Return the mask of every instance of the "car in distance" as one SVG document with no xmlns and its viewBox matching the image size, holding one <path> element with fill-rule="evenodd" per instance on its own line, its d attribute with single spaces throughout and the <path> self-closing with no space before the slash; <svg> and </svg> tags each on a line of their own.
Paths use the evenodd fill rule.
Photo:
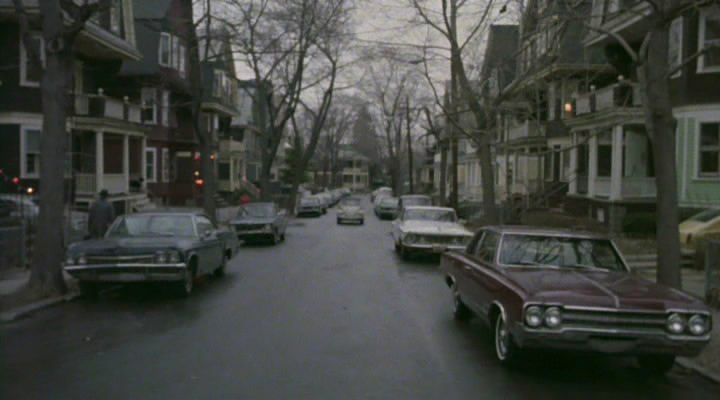
<svg viewBox="0 0 720 400">
<path fill-rule="evenodd" d="M 455 212 L 452 208 L 409 206 L 400 211 L 398 218 L 393 221 L 392 233 L 395 249 L 403 259 L 408 259 L 413 253 L 441 253 L 447 250 L 463 250 L 472 237 L 472 233 L 459 224 Z"/>
<path fill-rule="evenodd" d="M 643 279 L 632 274 L 612 241 L 601 236 L 554 229 L 500 226 L 484 228 L 477 232 L 465 251 L 443 253 L 440 268 L 453 296 L 455 318 L 461 320 L 476 316 L 489 325 L 494 335 L 495 358 L 502 364 L 513 364 L 523 350 L 535 348 L 584 351 L 636 356 L 641 367 L 652 373 L 663 374 L 673 366 L 676 356 L 696 356 L 709 341 L 712 324 L 710 311 L 701 301 L 685 293 Z"/>
<path fill-rule="evenodd" d="M 381 219 L 395 219 L 398 214 L 398 205 L 399 199 L 395 197 L 383 197 L 379 202 L 374 208 L 374 212 L 377 217 Z"/>
<path fill-rule="evenodd" d="M 370 200 L 374 203 L 378 195 L 391 196 L 393 192 L 392 188 L 386 187 L 382 187 L 378 188 L 372 192 L 371 191 L 371 196 Z"/>
<path fill-rule="evenodd" d="M 679 226 L 679 231 L 682 246 L 692 247 L 694 243 L 708 235 L 716 235 L 720 234 L 720 208 L 708 208 L 699 213 L 696 214 L 684 221 Z"/>
<path fill-rule="evenodd" d="M 195 279 L 200 276 L 210 274 L 217 276 L 224 276 L 227 259 L 231 257 L 233 250 L 228 247 L 228 242 L 210 219 L 199 212 L 155 211 L 119 216 L 113 223 L 103 238 L 78 242 L 69 246 L 64 264 L 64 270 L 77 279 L 82 292 L 89 295 L 96 294 L 101 285 L 107 283 L 163 282 L 171 283 L 178 294 L 186 296 L 192 292 Z"/>
<path fill-rule="evenodd" d="M 313 196 L 300 199 L 299 206 L 298 204 L 296 215 L 301 217 L 306 216 L 312 216 L 319 217 L 323 215 L 323 207 L 320 199 L 316 197 Z"/>
<path fill-rule="evenodd" d="M 253 202 L 240 207 L 237 215 L 230 223 L 237 235 L 238 239 L 248 242 L 260 240 L 268 240 L 274 245 L 280 241 L 285 239 L 285 234 L 287 226 L 287 220 L 285 210 L 279 210 L 275 204 L 271 202 Z"/>
<path fill-rule="evenodd" d="M 412 206 L 432 206 L 432 201 L 430 197 L 426 195 L 420 195 L 413 194 L 409 195 L 403 195 L 399 197 L 398 209 L 401 210 L 405 207 Z"/>
<path fill-rule="evenodd" d="M 361 200 L 357 198 L 350 197 L 342 200 L 341 201 L 338 207 L 337 214 L 337 224 L 341 224 L 349 222 L 355 223 L 364 224 L 364 211 L 361 206 Z"/>
</svg>

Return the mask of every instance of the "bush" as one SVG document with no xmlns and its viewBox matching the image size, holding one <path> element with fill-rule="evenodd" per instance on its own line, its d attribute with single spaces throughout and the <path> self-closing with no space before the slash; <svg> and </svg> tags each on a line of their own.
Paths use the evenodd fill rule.
<svg viewBox="0 0 720 400">
<path fill-rule="evenodd" d="M 627 234 L 650 235 L 655 235 L 657 229 L 655 213 L 633 213 L 627 215 L 623 218 L 622 225 L 623 233 Z"/>
</svg>

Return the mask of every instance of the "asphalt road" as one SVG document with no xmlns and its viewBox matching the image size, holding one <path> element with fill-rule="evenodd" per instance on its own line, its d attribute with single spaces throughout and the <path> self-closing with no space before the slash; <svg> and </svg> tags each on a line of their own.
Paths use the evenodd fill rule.
<svg viewBox="0 0 720 400">
<path fill-rule="evenodd" d="M 718 399 L 719 386 L 676 368 L 665 378 L 646 378 L 631 360 L 549 353 L 535 353 L 522 369 L 507 371 L 493 361 L 489 335 L 479 323 L 455 323 L 451 316 L 451 298 L 437 270 L 437 260 L 403 262 L 394 254 L 389 233 L 390 222 L 379 221 L 368 212 L 366 226 L 336 226 L 333 211 L 321 218 L 293 220 L 285 242 L 276 247 L 264 246 L 244 247 L 229 266 L 227 277 L 200 282 L 190 299 L 176 299 L 158 288 L 130 288 L 109 292 L 96 301 L 80 300 L 36 314 L 28 319 L 0 327 L 0 399 L 496 399 Z"/>
</svg>

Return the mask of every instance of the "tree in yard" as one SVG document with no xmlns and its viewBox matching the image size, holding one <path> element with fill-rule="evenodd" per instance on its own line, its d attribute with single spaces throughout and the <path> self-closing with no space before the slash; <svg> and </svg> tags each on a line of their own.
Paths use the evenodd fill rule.
<svg viewBox="0 0 720 400">
<path fill-rule="evenodd" d="M 84 29 L 86 21 L 101 9 L 106 9 L 111 5 L 109 0 L 79 3 L 71 0 L 45 0 L 38 3 L 40 14 L 40 25 L 44 48 L 44 65 L 37 47 L 33 45 L 32 32 L 34 25 L 22 0 L 13 0 L 23 44 L 30 59 L 42 72 L 40 88 L 43 116 L 43 123 L 40 147 L 40 213 L 37 225 L 43 228 L 37 231 L 35 255 L 32 262 L 30 279 L 28 287 L 33 296 L 49 296 L 63 293 L 67 290 L 61 266 L 64 257 L 63 226 L 65 157 L 67 146 L 67 114 L 71 98 L 68 94 L 70 91 L 75 60 L 74 47 L 77 36 Z"/>
<path fill-rule="evenodd" d="M 370 112 L 368 103 L 357 104 L 356 118 L 352 125 L 351 140 L 353 148 L 368 159 L 370 163 L 370 178 L 371 182 L 377 177 L 381 175 L 380 167 L 382 161 L 382 157 L 380 149 L 380 142 L 381 136 L 378 135 L 374 124 L 372 115 Z"/>
<path fill-rule="evenodd" d="M 337 186 L 337 175 L 342 168 L 339 162 L 340 150 L 347 140 L 357 117 L 355 107 L 358 99 L 347 97 L 337 98 L 330 110 L 322 130 L 319 147 L 318 167 L 322 172 L 322 180 L 319 184 L 324 187 L 333 187 Z"/>
<path fill-rule="evenodd" d="M 670 26 L 676 18 L 703 7 L 713 7 L 719 12 L 720 0 L 639 0 L 633 9 L 642 11 L 626 11 L 635 13 L 641 18 L 637 25 L 644 24 L 648 29 L 639 41 L 632 41 L 618 33 L 605 30 L 598 24 L 592 23 L 602 17 L 603 9 L 593 9 L 593 17 L 585 23 L 589 30 L 608 35 L 619 46 L 618 50 L 631 61 L 629 65 L 630 71 L 638 81 L 643 107 L 646 127 L 652 144 L 657 195 L 656 200 L 657 244 L 658 262 L 657 281 L 681 289 L 679 223 L 676 154 L 676 122 L 673 116 L 673 105 L 671 99 L 670 77 L 684 67 L 712 49 L 717 49 L 717 45 L 700 48 L 696 53 L 689 55 L 672 67 L 670 61 Z M 602 5 L 603 1 L 594 3 Z"/>
</svg>

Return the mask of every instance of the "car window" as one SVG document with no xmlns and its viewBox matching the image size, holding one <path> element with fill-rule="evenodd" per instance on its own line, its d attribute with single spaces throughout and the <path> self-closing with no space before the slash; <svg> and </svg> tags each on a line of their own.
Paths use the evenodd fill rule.
<svg viewBox="0 0 720 400">
<path fill-rule="evenodd" d="M 715 218 L 720 217 L 720 209 L 707 209 L 691 217 L 690 220 L 704 223 L 708 222 Z"/>
<path fill-rule="evenodd" d="M 474 255 L 476 252 L 477 248 L 480 244 L 482 240 L 482 236 L 483 236 L 485 232 L 484 230 L 479 230 L 473 237 L 466 249 L 466 253 L 470 255 Z"/>
<path fill-rule="evenodd" d="M 215 228 L 213 224 L 209 219 L 204 216 L 197 216 L 196 219 L 198 234 L 202 235 L 209 230 L 211 231 L 215 230 Z"/>
<path fill-rule="evenodd" d="M 624 266 L 610 240 L 568 237 L 518 234 L 505 234 L 500 255 L 500 264 L 515 266 L 535 266 L 540 267 L 600 269 L 615 271 L 624 271 Z"/>
<path fill-rule="evenodd" d="M 108 237 L 158 236 L 196 236 L 193 227 L 192 218 L 190 215 L 156 214 L 133 214 L 131 215 L 119 217 L 111 227 L 108 233 Z"/>
<path fill-rule="evenodd" d="M 499 238 L 499 236 L 496 232 L 486 231 L 482 239 L 476 247 L 475 256 L 479 259 L 485 262 L 489 263 L 493 263 L 495 259 L 496 250 Z"/>
</svg>

